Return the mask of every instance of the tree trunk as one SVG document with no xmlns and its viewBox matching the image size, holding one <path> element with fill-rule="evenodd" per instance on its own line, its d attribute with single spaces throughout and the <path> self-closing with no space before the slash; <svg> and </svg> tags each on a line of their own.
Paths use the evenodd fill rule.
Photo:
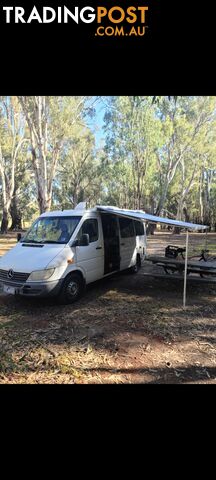
<svg viewBox="0 0 216 480">
<path fill-rule="evenodd" d="M 149 235 L 154 235 L 154 233 L 156 229 L 156 224 L 150 223 L 149 223 L 146 229 L 146 234 Z"/>
<path fill-rule="evenodd" d="M 21 212 L 18 207 L 17 202 L 17 197 L 15 192 L 12 200 L 10 210 L 10 214 L 12 218 L 12 223 L 10 229 L 11 230 L 18 230 L 22 229 L 22 216 Z"/>
<path fill-rule="evenodd" d="M 186 207 L 187 206 L 183 207 L 183 213 L 185 218 L 185 222 L 190 222 L 190 218 L 188 214 L 188 212 Z"/>
<path fill-rule="evenodd" d="M 77 188 L 75 185 L 73 195 L 73 208 L 75 208 L 77 206 L 78 202 L 78 195 Z"/>
<path fill-rule="evenodd" d="M 179 199 L 177 212 L 177 218 L 176 218 L 177 220 L 182 221 L 183 205 L 184 200 L 182 197 Z M 180 227 L 176 226 L 175 225 L 173 233 L 176 234 L 180 234 L 181 230 Z"/>
<path fill-rule="evenodd" d="M 50 210 L 51 206 L 51 203 L 52 193 L 51 191 L 49 195 L 47 192 L 47 191 L 46 187 L 44 190 L 43 180 L 42 182 L 40 178 L 38 178 L 36 174 L 37 190 L 38 195 L 37 197 L 40 213 L 41 214 L 46 212 Z"/>
<path fill-rule="evenodd" d="M 156 216 L 160 216 L 161 212 L 163 208 L 167 197 L 168 187 L 168 181 L 166 178 L 166 183 L 164 187 L 163 191 L 159 200 L 158 205 L 156 211 Z"/>
<path fill-rule="evenodd" d="M 40 191 L 39 189 L 38 194 L 38 202 L 39 206 L 40 214 L 44 213 L 50 210 L 51 206 L 51 199 L 48 198 L 48 200 Z"/>
<path fill-rule="evenodd" d="M 3 234 L 7 233 L 9 220 L 9 213 L 7 209 L 5 208 L 4 207 L 3 212 L 1 224 L 1 233 Z"/>
</svg>

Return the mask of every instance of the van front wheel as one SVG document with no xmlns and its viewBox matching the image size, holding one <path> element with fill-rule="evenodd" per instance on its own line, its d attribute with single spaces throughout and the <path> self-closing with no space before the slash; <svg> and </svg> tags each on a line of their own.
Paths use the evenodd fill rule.
<svg viewBox="0 0 216 480">
<path fill-rule="evenodd" d="M 74 273 L 65 279 L 60 295 L 60 302 L 63 303 L 67 304 L 74 303 L 81 295 L 84 289 L 84 282 L 79 274 Z"/>
</svg>

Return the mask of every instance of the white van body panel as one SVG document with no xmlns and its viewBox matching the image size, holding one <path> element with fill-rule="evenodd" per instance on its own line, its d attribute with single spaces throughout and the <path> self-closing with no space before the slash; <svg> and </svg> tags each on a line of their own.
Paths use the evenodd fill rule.
<svg viewBox="0 0 216 480">
<path fill-rule="evenodd" d="M 136 236 L 136 248 L 137 254 L 140 254 L 141 258 L 144 259 L 146 250 L 146 244 L 144 235 L 139 235 L 141 236 Z"/>
<path fill-rule="evenodd" d="M 91 219 L 95 219 L 98 223 L 98 238 L 96 241 L 90 242 L 88 246 L 78 246 L 74 249 L 75 251 L 75 263 L 78 269 L 82 271 L 85 279 L 86 284 L 90 283 L 99 279 L 103 277 L 104 269 L 104 248 L 103 235 L 100 215 L 91 213 L 83 216 L 83 217 L 76 230 L 73 235 L 72 239 L 75 239 L 86 220 Z"/>
<path fill-rule="evenodd" d="M 131 267 L 135 265 L 137 261 L 137 257 L 139 255 L 141 263 L 144 258 L 145 252 L 145 235 L 136 235 L 134 222 L 132 220 L 133 224 L 133 235 L 128 237 L 123 236 L 121 228 L 119 229 L 120 233 L 120 257 L 121 255 L 120 271 Z M 121 220 L 119 217 L 119 223 L 121 226 Z"/>
<path fill-rule="evenodd" d="M 25 247 L 22 243 L 17 243 L 17 245 L 4 255 L 0 260 L 0 269 L 12 269 L 15 271 L 30 273 L 35 270 L 42 270 L 48 268 L 49 263 L 55 259 L 60 253 L 64 251 L 65 247 L 64 245 L 45 244 L 42 248 L 33 246 L 29 246 Z M 55 263 L 59 264 L 57 258 Z"/>
<path fill-rule="evenodd" d="M 145 235 L 137 236 L 134 228 L 134 234 L 128 238 L 121 237 L 118 218 L 118 233 L 115 238 L 119 241 L 119 249 L 118 253 L 119 265 L 116 270 L 115 268 L 109 273 L 105 272 L 105 246 L 101 213 L 95 209 L 87 210 L 75 209 L 71 210 L 49 212 L 41 215 L 40 218 L 47 217 L 70 217 L 79 215 L 81 218 L 70 239 L 67 244 L 58 244 L 46 243 L 38 245 L 19 243 L 0 259 L 0 282 L 4 285 L 9 285 L 8 293 L 11 285 L 15 285 L 16 292 L 25 295 L 27 290 L 29 295 L 39 295 L 50 294 L 52 292 L 59 292 L 65 278 L 69 274 L 75 271 L 81 274 L 86 284 L 96 281 L 113 272 L 126 269 L 135 265 L 137 261 L 137 255 L 139 255 L 141 262 L 144 257 L 145 239 Z M 98 237 L 95 241 L 91 240 L 89 244 L 85 246 L 73 246 L 74 242 L 78 238 L 83 225 L 87 219 L 95 219 L 98 223 Z M 53 273 L 49 279 L 42 281 L 25 279 L 25 283 L 20 281 L 20 275 L 26 275 L 26 277 L 35 271 L 43 271 L 49 269 L 54 269 Z M 19 278 L 11 281 L 7 274 L 11 270 L 18 272 Z"/>
<path fill-rule="evenodd" d="M 120 232 L 120 255 L 121 259 L 120 264 L 120 270 L 123 270 L 129 268 L 134 265 L 136 264 L 137 249 L 136 246 L 136 239 L 135 235 L 132 237 L 126 238 L 122 238 Z"/>
</svg>

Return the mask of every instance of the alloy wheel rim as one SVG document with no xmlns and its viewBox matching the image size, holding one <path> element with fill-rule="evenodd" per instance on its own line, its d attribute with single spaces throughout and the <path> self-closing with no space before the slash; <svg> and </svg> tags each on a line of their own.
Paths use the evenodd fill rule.
<svg viewBox="0 0 216 480">
<path fill-rule="evenodd" d="M 77 295 L 79 289 L 78 285 L 75 281 L 71 281 L 68 285 L 67 288 L 67 292 L 69 296 L 73 297 Z"/>
</svg>

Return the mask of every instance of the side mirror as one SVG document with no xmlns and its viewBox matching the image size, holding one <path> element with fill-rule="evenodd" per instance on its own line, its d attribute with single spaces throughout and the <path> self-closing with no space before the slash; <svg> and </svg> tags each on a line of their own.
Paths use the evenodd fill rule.
<svg viewBox="0 0 216 480">
<path fill-rule="evenodd" d="M 90 242 L 89 241 L 89 234 L 82 234 L 82 235 L 79 240 L 77 239 L 75 239 L 71 245 L 71 247 L 84 246 L 88 246 Z"/>
<path fill-rule="evenodd" d="M 22 237 L 21 233 L 17 233 L 17 242 L 19 242 L 20 241 Z"/>
<path fill-rule="evenodd" d="M 79 243 L 78 239 L 77 239 L 72 242 L 71 247 L 76 247 L 80 244 Z"/>
<path fill-rule="evenodd" d="M 78 243 L 79 246 L 88 246 L 89 244 L 89 234 L 82 234 Z"/>
</svg>

